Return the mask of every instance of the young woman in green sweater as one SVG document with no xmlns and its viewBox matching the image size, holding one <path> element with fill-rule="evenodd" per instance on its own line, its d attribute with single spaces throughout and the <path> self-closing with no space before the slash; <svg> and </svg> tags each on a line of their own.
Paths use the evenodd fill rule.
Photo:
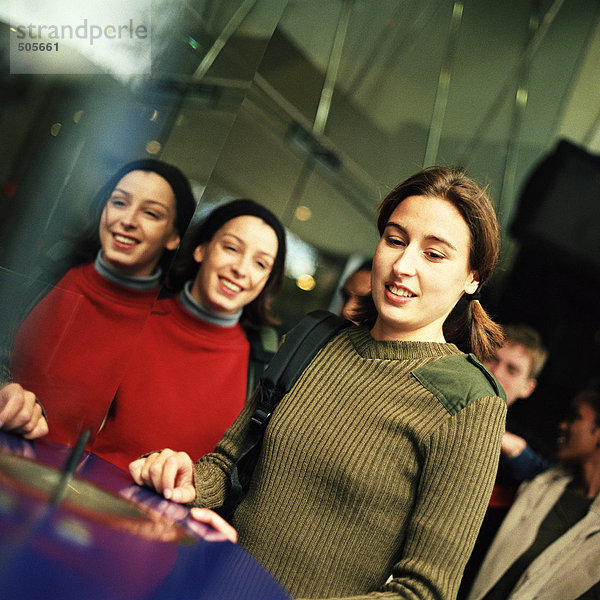
<svg viewBox="0 0 600 600">
<path fill-rule="evenodd" d="M 492 489 L 504 426 L 506 408 L 502 390 L 475 357 L 485 359 L 502 340 L 501 329 L 484 313 L 477 294 L 491 274 L 499 249 L 499 230 L 494 210 L 485 192 L 460 170 L 433 168 L 418 173 L 392 190 L 381 204 L 377 223 L 381 236 L 372 264 L 372 299 L 361 313 L 359 326 L 344 329 L 322 348 L 272 414 L 248 489 L 228 525 L 207 509 L 194 514 L 223 530 L 261 561 L 295 598 L 454 598 Z M 129 465 L 135 482 L 152 487 L 169 499 L 211 509 L 220 508 L 227 494 L 231 468 L 243 442 L 255 404 L 252 400 L 212 452 L 194 464 L 187 454 L 165 449 Z"/>
</svg>

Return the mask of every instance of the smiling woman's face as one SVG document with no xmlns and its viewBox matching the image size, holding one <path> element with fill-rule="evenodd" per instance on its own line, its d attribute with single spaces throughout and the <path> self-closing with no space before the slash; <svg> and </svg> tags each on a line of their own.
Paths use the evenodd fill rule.
<svg viewBox="0 0 600 600">
<path fill-rule="evenodd" d="M 226 222 L 214 235 L 210 241 L 197 247 L 194 252 L 194 259 L 201 264 L 192 287 L 192 296 L 206 308 L 221 314 L 234 314 L 255 299 L 262 291 L 268 279 L 274 264 L 278 249 L 278 241 L 275 231 L 260 218 L 249 215 L 243 215 Z"/>
<path fill-rule="evenodd" d="M 109 266 L 123 273 L 139 277 L 151 275 L 165 250 L 173 250 L 177 248 L 180 238 L 175 226 L 176 204 L 174 193 L 168 182 L 158 174 L 150 171 L 135 170 L 128 173 L 117 183 L 102 212 L 99 228 L 99 233 L 104 259 Z"/>
<path fill-rule="evenodd" d="M 597 416 L 593 407 L 580 396 L 575 398 L 571 405 L 569 414 L 565 420 L 560 423 L 556 458 L 561 461 L 581 464 L 598 454 L 600 441 L 600 428 L 597 424 Z"/>
<path fill-rule="evenodd" d="M 471 238 L 468 226 L 459 212 L 451 202 L 440 198 L 421 196 L 411 196 L 401 201 L 390 216 L 377 247 L 373 262 L 371 293 L 378 313 L 377 319 L 371 333 L 376 340 L 404 340 L 444 342 L 442 327 L 446 318 L 464 293 L 474 293 L 478 286 L 477 274 L 468 266 Z"/>
</svg>

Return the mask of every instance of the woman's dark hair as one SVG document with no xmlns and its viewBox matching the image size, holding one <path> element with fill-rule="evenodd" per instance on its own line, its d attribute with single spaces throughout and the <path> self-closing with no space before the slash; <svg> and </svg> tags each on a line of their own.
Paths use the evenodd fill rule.
<svg viewBox="0 0 600 600">
<path fill-rule="evenodd" d="M 93 261 L 100 247 L 98 228 L 103 210 L 117 184 L 124 176 L 133 171 L 144 171 L 156 173 L 168 182 L 174 194 L 176 211 L 175 220 L 175 227 L 181 239 L 182 238 L 197 206 L 188 179 L 177 167 L 156 159 L 139 159 L 126 164 L 113 174 L 94 196 L 89 206 L 89 225 L 78 240 L 77 249 L 79 255 L 78 262 L 88 262 Z M 159 262 L 165 273 L 167 270 L 175 251 L 165 250 Z"/>
<path fill-rule="evenodd" d="M 471 239 L 469 257 L 469 268 L 478 273 L 478 293 L 491 275 L 497 260 L 500 248 L 500 231 L 495 211 L 485 189 L 481 188 L 460 169 L 441 167 L 431 167 L 413 175 L 393 189 L 382 202 L 379 208 L 377 224 L 380 235 L 382 235 L 392 213 L 403 200 L 412 196 L 421 196 L 439 198 L 449 201 L 458 210 L 468 226 Z M 489 317 L 478 300 L 468 297 L 461 299 L 444 324 L 444 334 L 447 339 L 466 351 L 474 353 L 481 361 L 494 355 L 497 347 L 502 345 L 503 339 L 502 328 Z M 368 297 L 360 313 L 360 323 L 372 327 L 378 317 L 372 297 Z"/>
<path fill-rule="evenodd" d="M 261 219 L 274 230 L 278 241 L 277 253 L 268 279 L 261 293 L 250 303 L 244 307 L 241 321 L 256 327 L 263 325 L 277 325 L 278 321 L 270 314 L 270 306 L 273 299 L 280 290 L 283 284 L 285 271 L 286 241 L 285 229 L 277 217 L 269 210 L 252 200 L 246 199 L 238 199 L 218 206 L 210 212 L 206 218 L 186 236 L 183 242 L 168 276 L 167 285 L 171 291 L 176 291 L 182 288 L 186 281 L 193 279 L 197 274 L 199 266 L 192 256 L 196 247 L 212 240 L 216 232 L 227 222 L 237 217 L 246 215 L 255 216 Z"/>
<path fill-rule="evenodd" d="M 373 262 L 372 259 L 370 259 L 363 261 L 359 266 L 359 267 L 354 270 L 352 274 L 362 271 L 372 271 Z"/>
<path fill-rule="evenodd" d="M 578 393 L 573 400 L 575 402 L 583 402 L 589 405 L 595 411 L 595 423 L 596 427 L 600 427 L 600 379 L 592 379 L 583 390 Z"/>
</svg>

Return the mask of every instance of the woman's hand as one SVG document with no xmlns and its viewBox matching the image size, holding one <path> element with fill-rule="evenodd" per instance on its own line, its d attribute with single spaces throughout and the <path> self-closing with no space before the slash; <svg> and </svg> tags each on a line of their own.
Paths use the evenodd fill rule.
<svg viewBox="0 0 600 600">
<path fill-rule="evenodd" d="M 146 457 L 132 462 L 129 466 L 130 473 L 137 484 L 152 488 L 169 500 L 180 503 L 185 503 L 193 501 L 196 495 L 193 478 L 193 463 L 189 455 L 184 452 L 176 452 L 168 448 L 160 452 L 153 453 Z"/>
<path fill-rule="evenodd" d="M 503 454 L 510 458 L 516 458 L 525 450 L 527 443 L 525 439 L 512 433 L 505 431 L 502 439 L 501 450 Z"/>
<path fill-rule="evenodd" d="M 171 501 L 182 503 L 191 502 L 195 497 L 195 488 L 193 482 L 193 463 L 188 454 L 167 449 L 160 452 L 155 452 L 144 458 L 131 462 L 129 466 L 130 473 L 137 484 L 152 488 Z M 237 532 L 229 523 L 212 510 L 201 508 L 192 508 L 190 514 L 196 521 L 208 525 L 220 533 L 229 541 L 237 544 Z"/>
<path fill-rule="evenodd" d="M 225 538 L 234 543 L 237 543 L 238 538 L 237 531 L 226 521 L 219 515 L 210 509 L 202 508 L 192 508 L 190 512 L 191 516 L 197 521 L 209 525 L 224 536 Z"/>
<path fill-rule="evenodd" d="M 16 383 L 10 383 L 0 388 L 0 429 L 21 435 L 26 439 L 31 440 L 44 436 L 48 433 L 49 428 L 41 406 L 32 392 L 26 390 L 20 385 Z"/>
</svg>

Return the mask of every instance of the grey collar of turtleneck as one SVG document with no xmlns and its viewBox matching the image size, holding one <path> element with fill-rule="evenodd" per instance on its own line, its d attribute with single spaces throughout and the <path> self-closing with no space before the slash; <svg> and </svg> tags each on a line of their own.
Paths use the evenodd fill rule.
<svg viewBox="0 0 600 600">
<path fill-rule="evenodd" d="M 232 315 L 225 315 L 213 312 L 201 305 L 191 294 L 192 281 L 188 281 L 185 285 L 179 296 L 180 301 L 184 308 L 193 315 L 209 323 L 223 327 L 233 327 L 238 323 L 242 315 L 243 309 L 241 309 Z"/>
<path fill-rule="evenodd" d="M 162 269 L 158 266 L 150 276 L 138 277 L 125 274 L 109 266 L 104 260 L 102 250 L 99 250 L 94 265 L 97 272 L 104 277 L 112 282 L 127 288 L 137 290 L 151 290 L 159 287 L 162 274 Z"/>
</svg>

